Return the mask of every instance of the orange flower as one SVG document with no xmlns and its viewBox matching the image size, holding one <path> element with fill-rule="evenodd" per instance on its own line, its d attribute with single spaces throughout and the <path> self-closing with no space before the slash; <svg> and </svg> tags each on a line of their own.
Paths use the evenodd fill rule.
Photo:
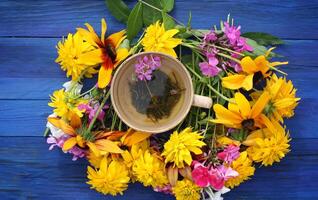
<svg viewBox="0 0 318 200">
<path fill-rule="evenodd" d="M 91 25 L 87 23 L 85 24 L 88 30 L 81 28 L 76 29 L 78 32 L 84 39 L 86 41 L 96 48 L 96 49 L 88 52 L 79 58 L 81 62 L 89 63 L 91 65 L 97 65 L 101 64 L 101 67 L 99 71 L 98 80 L 98 87 L 103 88 L 107 86 L 110 82 L 113 69 L 123 60 L 129 55 L 128 49 L 119 46 L 126 37 L 125 34 L 125 30 L 112 34 L 107 38 L 105 38 L 106 31 L 107 29 L 107 25 L 105 19 L 101 19 L 101 35 L 100 39 Z"/>
</svg>

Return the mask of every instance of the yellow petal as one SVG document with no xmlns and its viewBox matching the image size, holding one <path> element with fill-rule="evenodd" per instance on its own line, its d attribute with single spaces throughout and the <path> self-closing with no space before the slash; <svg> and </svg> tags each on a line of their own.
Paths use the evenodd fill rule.
<svg viewBox="0 0 318 200">
<path fill-rule="evenodd" d="M 113 70 L 110 68 L 104 69 L 106 68 L 102 66 L 99 71 L 98 78 L 98 87 L 100 88 L 104 88 L 109 84 L 111 79 L 112 73 Z"/>
<path fill-rule="evenodd" d="M 178 168 L 170 166 L 167 170 L 167 175 L 169 182 L 172 186 L 175 186 L 177 182 L 178 178 Z"/>
<path fill-rule="evenodd" d="M 63 148 L 63 151 L 67 151 L 76 145 L 77 143 L 76 137 L 72 137 L 68 139 L 64 142 L 63 146 L 62 150 Z"/>
<path fill-rule="evenodd" d="M 71 118 L 70 123 L 71 127 L 75 127 L 73 128 L 76 129 L 80 127 L 81 127 L 81 121 L 80 117 L 76 114 L 72 113 L 74 114 L 71 114 Z"/>
<path fill-rule="evenodd" d="M 275 127 L 271 121 L 268 119 L 270 118 L 268 118 L 263 114 L 261 114 L 260 117 L 262 121 L 265 125 L 270 131 L 271 133 L 275 133 L 277 131 Z"/>
<path fill-rule="evenodd" d="M 152 135 L 149 133 L 138 131 L 135 132 L 129 136 L 125 138 L 124 142 L 123 143 L 124 145 L 131 146 L 140 142 L 150 137 Z"/>
<path fill-rule="evenodd" d="M 101 41 L 96 33 L 94 29 L 89 23 L 85 23 L 85 25 L 89 31 L 90 33 L 91 38 L 96 42 L 96 43 L 101 45 Z"/>
<path fill-rule="evenodd" d="M 257 67 L 257 70 L 254 72 L 261 71 L 263 75 L 265 75 L 269 69 L 269 63 L 266 58 L 265 56 L 261 55 L 262 56 L 258 56 L 254 61 Z"/>
<path fill-rule="evenodd" d="M 105 139 L 100 139 L 102 140 L 97 140 L 95 143 L 96 146 L 98 150 L 111 153 L 123 153 L 123 150 L 119 148 L 119 147 L 115 142 Z"/>
<path fill-rule="evenodd" d="M 234 90 L 242 88 L 242 87 L 247 90 L 251 90 L 253 87 L 253 74 L 247 76 L 242 74 L 236 74 L 234 75 L 230 75 L 226 77 L 222 78 L 222 86 L 226 88 Z"/>
<path fill-rule="evenodd" d="M 263 130 L 264 129 L 259 129 L 255 131 L 254 130 L 251 134 L 250 133 L 242 144 L 244 144 L 246 146 L 251 146 L 256 144 L 256 141 L 255 140 L 259 138 L 263 138 L 264 135 Z"/>
<path fill-rule="evenodd" d="M 236 93 L 235 94 L 235 101 L 238 105 L 238 107 L 242 116 L 246 119 L 247 117 L 248 119 L 251 110 L 249 101 L 246 99 L 244 95 L 238 92 Z"/>
<path fill-rule="evenodd" d="M 253 106 L 252 110 L 251 111 L 251 118 L 255 118 L 261 113 L 262 113 L 263 110 L 265 106 L 266 106 L 270 99 L 270 96 L 268 92 L 263 92 L 263 93 L 256 102 Z"/>
<path fill-rule="evenodd" d="M 250 74 L 254 73 L 258 71 L 257 68 L 256 64 L 252 58 L 248 56 L 247 56 L 243 58 L 240 63 L 243 71 L 249 74 Z"/>
<path fill-rule="evenodd" d="M 120 62 L 124 60 L 129 54 L 129 53 L 128 49 L 124 48 L 120 48 L 116 50 L 116 60 L 114 66 L 115 69 L 120 63 Z"/>
<path fill-rule="evenodd" d="M 96 156 L 99 157 L 100 156 L 100 152 L 97 148 L 95 144 L 91 142 L 88 142 L 87 145 L 92 153 Z"/>
<path fill-rule="evenodd" d="M 241 123 L 242 119 L 241 116 L 236 113 L 233 112 L 228 110 L 221 105 L 219 104 L 215 104 L 213 107 L 214 110 L 216 114 L 217 119 L 224 119 L 230 121 L 231 121 L 235 124 Z"/>
<path fill-rule="evenodd" d="M 117 32 L 112 34 L 106 39 L 107 41 L 112 43 L 113 44 L 115 48 L 119 48 L 118 47 L 121 43 L 126 37 L 125 35 L 126 31 L 124 30 Z"/>
<path fill-rule="evenodd" d="M 48 118 L 48 122 L 49 122 L 54 126 L 60 129 L 65 133 L 72 136 L 75 136 L 76 134 L 75 130 L 63 120 L 61 119 L 56 118 L 52 117 L 50 117 Z"/>
<path fill-rule="evenodd" d="M 101 49 L 96 49 L 91 51 L 90 51 L 83 54 L 78 58 L 78 62 L 85 65 L 94 66 L 99 64 L 103 62 L 103 61 L 102 57 L 103 53 Z"/>
<path fill-rule="evenodd" d="M 107 29 L 107 24 L 104 18 L 102 18 L 101 23 L 101 40 L 103 43 L 104 45 L 105 40 L 105 36 Z"/>
</svg>

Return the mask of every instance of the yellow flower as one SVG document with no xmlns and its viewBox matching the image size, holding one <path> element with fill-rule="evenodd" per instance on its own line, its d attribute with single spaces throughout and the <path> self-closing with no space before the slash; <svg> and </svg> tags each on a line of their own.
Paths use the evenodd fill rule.
<svg viewBox="0 0 318 200">
<path fill-rule="evenodd" d="M 222 86 L 226 88 L 234 90 L 237 89 L 243 88 L 246 90 L 251 90 L 253 87 L 253 78 L 255 73 L 257 72 L 261 72 L 264 76 L 268 76 L 267 72 L 269 71 L 270 67 L 274 67 L 280 65 L 288 64 L 288 62 L 272 62 L 272 63 L 267 60 L 267 58 L 270 53 L 274 48 L 272 48 L 267 51 L 266 55 L 261 55 L 259 56 L 253 60 L 251 57 L 247 56 L 243 58 L 240 62 L 240 64 L 242 68 L 242 72 L 239 74 L 232 74 L 226 77 L 222 78 Z"/>
<path fill-rule="evenodd" d="M 132 168 L 133 172 L 133 174 L 136 178 L 137 181 L 141 182 L 144 186 L 161 187 L 168 183 L 168 179 L 166 175 L 164 163 L 155 155 L 150 153 L 147 149 L 139 158 L 135 160 Z"/>
<path fill-rule="evenodd" d="M 83 40 L 83 39 L 80 35 L 76 33 L 77 34 L 68 34 L 67 38 L 59 42 L 57 46 L 58 53 L 58 57 L 55 61 L 61 65 L 62 70 L 66 71 L 67 73 L 67 77 L 71 76 L 72 80 L 76 81 L 81 78 L 81 75 L 85 75 L 87 77 L 92 77 L 92 74 L 94 74 L 97 72 L 93 67 L 95 66 L 90 66 L 85 63 L 81 62 L 79 58 L 83 56 L 86 53 L 94 49 L 94 47 L 87 42 Z"/>
<path fill-rule="evenodd" d="M 183 179 L 182 181 L 178 181 L 172 190 L 173 190 L 173 194 L 175 195 L 176 199 L 177 200 L 199 200 L 200 198 L 200 188 L 194 184 L 194 183 L 187 179 Z"/>
<path fill-rule="evenodd" d="M 290 150 L 289 149 L 290 145 L 289 144 L 290 139 L 288 133 L 286 134 L 284 129 L 278 122 L 274 121 L 273 124 L 276 130 L 272 130 L 267 128 L 257 130 L 251 133 L 243 143 L 244 145 L 249 146 L 247 150 L 248 155 L 252 160 L 256 162 L 260 162 L 266 166 L 271 165 L 275 162 L 279 162 Z"/>
<path fill-rule="evenodd" d="M 78 109 L 78 105 L 87 102 L 87 100 L 80 98 L 73 98 L 72 95 L 67 92 L 64 91 L 64 89 L 59 89 L 61 90 L 54 91 L 53 95 L 51 97 L 51 102 L 47 104 L 51 107 L 55 108 L 54 113 L 58 116 L 66 120 L 71 120 L 74 114 L 78 116 L 78 117 L 82 117 L 83 116 L 82 112 L 84 112 Z"/>
<path fill-rule="evenodd" d="M 171 134 L 170 138 L 164 145 L 164 150 L 162 154 L 165 158 L 165 163 L 173 162 L 174 166 L 176 166 L 179 168 L 184 168 L 186 163 L 187 165 L 191 165 L 192 161 L 192 159 L 191 152 L 197 155 L 202 154 L 202 150 L 200 148 L 206 144 L 200 140 L 204 137 L 202 136 L 196 132 L 192 132 L 192 128 L 187 128 L 185 129 L 179 133 L 176 131 L 172 134 Z"/>
<path fill-rule="evenodd" d="M 253 106 L 251 106 L 249 101 L 245 97 L 242 93 L 237 92 L 235 95 L 235 104 L 230 102 L 227 109 L 219 104 L 215 104 L 213 107 L 216 115 L 216 119 L 212 120 L 210 122 L 223 124 L 228 127 L 232 128 L 236 128 L 238 129 L 243 128 L 247 130 L 251 130 L 257 127 L 262 127 L 264 123 L 265 125 L 270 126 L 270 122 L 266 116 L 262 113 L 270 98 L 269 93 L 265 92 L 260 96 Z"/>
<path fill-rule="evenodd" d="M 81 61 L 91 65 L 97 65 L 101 64 L 98 77 L 98 88 L 105 88 L 110 82 L 113 69 L 117 67 L 120 62 L 126 58 L 129 54 L 128 49 L 119 46 L 126 37 L 125 34 L 125 30 L 111 34 L 109 37 L 105 38 L 106 33 L 107 29 L 107 25 L 105 19 L 101 19 L 101 35 L 100 39 L 91 25 L 87 23 L 85 24 L 88 30 L 81 28 L 77 29 L 78 33 L 90 44 L 96 49 L 87 53 L 83 56 L 79 57 Z"/>
<path fill-rule="evenodd" d="M 226 181 L 225 186 L 230 188 L 234 188 L 234 187 L 239 185 L 243 182 L 249 179 L 250 176 L 254 175 L 255 169 L 256 168 L 252 166 L 252 161 L 249 157 L 248 159 L 247 152 L 245 151 L 240 153 L 240 157 L 234 161 L 232 162 L 231 167 L 233 170 L 237 171 L 239 175 L 231 178 Z"/>
<path fill-rule="evenodd" d="M 100 165 L 103 158 L 106 157 L 107 157 L 107 155 L 103 156 L 105 155 L 97 155 L 91 151 L 90 150 L 87 156 L 87 158 L 89 162 L 93 167 L 98 168 L 99 168 Z"/>
<path fill-rule="evenodd" d="M 294 110 L 297 105 L 300 98 L 296 98 L 296 90 L 293 85 L 291 81 L 286 81 L 286 78 L 280 77 L 279 79 L 274 73 L 273 76 L 267 82 L 267 84 L 264 90 L 269 92 L 271 99 L 269 103 L 269 105 L 266 110 L 268 114 L 272 114 L 275 118 L 281 121 L 283 121 L 282 117 L 292 117 L 294 114 Z"/>
<path fill-rule="evenodd" d="M 159 20 L 156 23 L 151 25 L 147 27 L 146 32 L 142 40 L 142 44 L 144 48 L 144 51 L 149 51 L 160 52 L 165 53 L 172 56 L 176 58 L 177 56 L 174 50 L 175 47 L 182 43 L 182 39 L 173 38 L 173 36 L 177 34 L 179 32 L 177 29 L 173 29 L 166 31 L 164 27 L 164 24 L 160 24 Z"/>
<path fill-rule="evenodd" d="M 124 191 L 127 189 L 128 185 L 130 179 L 128 175 L 128 171 L 125 165 L 121 162 L 114 160 L 109 162 L 105 156 L 100 163 L 100 168 L 98 169 L 93 169 L 92 167 L 88 166 L 87 171 L 87 178 L 90 180 L 86 183 L 90 185 L 91 185 L 91 189 L 95 189 L 97 191 L 106 195 L 106 194 L 110 194 L 114 196 L 118 194 L 123 194 L 123 190 Z"/>
</svg>

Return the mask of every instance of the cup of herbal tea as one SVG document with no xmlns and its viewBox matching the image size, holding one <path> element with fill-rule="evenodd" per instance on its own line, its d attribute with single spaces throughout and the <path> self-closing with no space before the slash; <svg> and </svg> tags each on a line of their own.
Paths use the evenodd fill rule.
<svg viewBox="0 0 318 200">
<path fill-rule="evenodd" d="M 111 99 L 114 109 L 121 120 L 130 127 L 136 130 L 152 133 L 159 133 L 167 131 L 177 126 L 187 115 L 190 110 L 191 106 L 195 106 L 209 109 L 212 105 L 212 99 L 207 97 L 194 94 L 191 76 L 183 64 L 178 60 L 167 54 L 155 52 L 143 52 L 130 57 L 121 64 L 114 74 L 111 86 Z"/>
</svg>

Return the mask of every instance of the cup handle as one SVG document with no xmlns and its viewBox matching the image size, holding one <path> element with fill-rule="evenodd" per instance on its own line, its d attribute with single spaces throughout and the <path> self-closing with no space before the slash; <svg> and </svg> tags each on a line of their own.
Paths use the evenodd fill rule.
<svg viewBox="0 0 318 200">
<path fill-rule="evenodd" d="M 194 106 L 204 108 L 210 109 L 212 105 L 212 99 L 209 97 L 198 95 L 194 94 L 192 106 Z"/>
</svg>

